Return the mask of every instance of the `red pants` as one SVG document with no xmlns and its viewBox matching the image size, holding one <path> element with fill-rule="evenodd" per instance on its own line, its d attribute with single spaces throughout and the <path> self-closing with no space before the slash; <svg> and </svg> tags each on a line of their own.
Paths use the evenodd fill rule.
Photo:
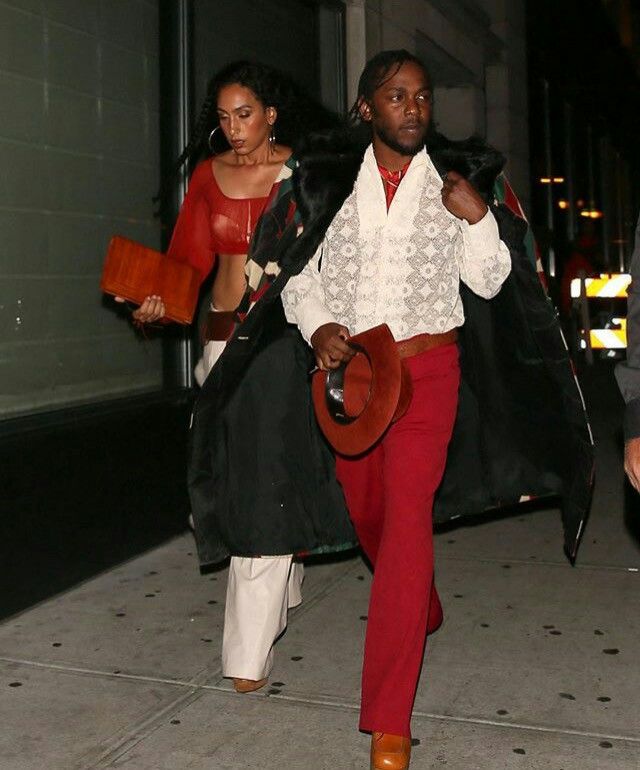
<svg viewBox="0 0 640 770">
<path fill-rule="evenodd" d="M 433 498 L 442 478 L 456 411 L 459 382 L 458 348 L 454 343 L 405 359 L 413 380 L 413 398 L 408 411 L 370 451 L 356 459 L 337 457 L 337 473 L 345 494 L 347 505 L 362 547 L 374 568 L 364 653 L 360 729 L 410 736 L 410 718 L 423 659 L 427 630 L 436 629 L 442 618 L 440 603 L 435 590 L 432 521 Z"/>
</svg>

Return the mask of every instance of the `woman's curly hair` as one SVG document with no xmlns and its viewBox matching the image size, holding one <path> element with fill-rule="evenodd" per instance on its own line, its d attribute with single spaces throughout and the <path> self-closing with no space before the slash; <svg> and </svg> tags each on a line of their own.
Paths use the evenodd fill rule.
<svg viewBox="0 0 640 770">
<path fill-rule="evenodd" d="M 196 162 L 212 153 L 209 144 L 209 135 L 219 124 L 217 109 L 218 94 L 227 85 L 238 84 L 250 90 L 264 107 L 274 107 L 278 114 L 274 132 L 278 143 L 294 147 L 309 132 L 335 127 L 341 122 L 338 116 L 308 96 L 289 76 L 270 66 L 250 61 L 236 61 L 225 66 L 210 81 L 207 95 L 198 114 L 188 143 L 178 158 L 169 176 L 165 179 L 155 200 L 160 201 L 169 190 L 177 174 L 186 162 L 191 171 Z"/>
</svg>

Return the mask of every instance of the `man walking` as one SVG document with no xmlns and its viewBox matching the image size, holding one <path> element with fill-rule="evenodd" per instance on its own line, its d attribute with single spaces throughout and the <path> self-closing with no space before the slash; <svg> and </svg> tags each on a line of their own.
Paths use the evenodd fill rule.
<svg viewBox="0 0 640 770">
<path fill-rule="evenodd" d="M 481 298 L 494 298 L 512 268 L 509 250 L 499 237 L 497 222 L 473 184 L 452 170 L 442 179 L 424 146 L 431 118 L 432 84 L 423 63 L 406 51 L 381 52 L 368 63 L 360 80 L 356 110 L 360 120 L 371 127 L 371 140 L 352 190 L 328 228 L 321 249 L 300 274 L 291 278 L 282 296 L 288 319 L 298 325 L 322 369 L 334 369 L 354 356 L 348 337 L 386 322 L 412 379 L 413 397 L 408 410 L 369 451 L 355 458 L 337 457 L 337 471 L 361 545 L 374 568 L 363 667 L 360 729 L 372 732 L 371 768 L 405 770 L 410 760 L 410 719 L 422 662 L 427 631 L 440 623 L 441 611 L 433 583 L 432 509 L 434 496 L 442 478 L 457 407 L 459 380 L 457 330 L 464 322 L 460 280 Z"/>
</svg>

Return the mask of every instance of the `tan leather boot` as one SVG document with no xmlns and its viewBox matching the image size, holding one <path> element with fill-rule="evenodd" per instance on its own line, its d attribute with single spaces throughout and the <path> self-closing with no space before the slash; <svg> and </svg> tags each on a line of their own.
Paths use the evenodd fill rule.
<svg viewBox="0 0 640 770">
<path fill-rule="evenodd" d="M 410 738 L 386 733 L 373 732 L 371 742 L 371 770 L 407 770 L 410 764 L 411 742 Z"/>
<path fill-rule="evenodd" d="M 267 678 L 256 680 L 237 678 L 233 678 L 233 685 L 236 692 L 244 694 L 245 693 L 253 692 L 260 689 L 266 685 L 268 680 Z"/>
</svg>

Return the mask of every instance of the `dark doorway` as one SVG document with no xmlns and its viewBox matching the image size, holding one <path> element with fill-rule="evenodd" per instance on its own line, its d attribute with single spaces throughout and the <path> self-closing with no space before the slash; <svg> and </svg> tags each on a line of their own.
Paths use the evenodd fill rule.
<svg viewBox="0 0 640 770">
<path fill-rule="evenodd" d="M 194 101 L 197 108 L 204 98 L 209 80 L 220 67 L 233 60 L 248 59 L 260 61 L 285 71 L 312 95 L 334 109 L 344 109 L 344 92 L 343 8 L 341 3 L 314 2 L 303 0 L 249 0 L 239 3 L 235 0 L 195 0 L 193 4 L 193 37 Z"/>
</svg>

